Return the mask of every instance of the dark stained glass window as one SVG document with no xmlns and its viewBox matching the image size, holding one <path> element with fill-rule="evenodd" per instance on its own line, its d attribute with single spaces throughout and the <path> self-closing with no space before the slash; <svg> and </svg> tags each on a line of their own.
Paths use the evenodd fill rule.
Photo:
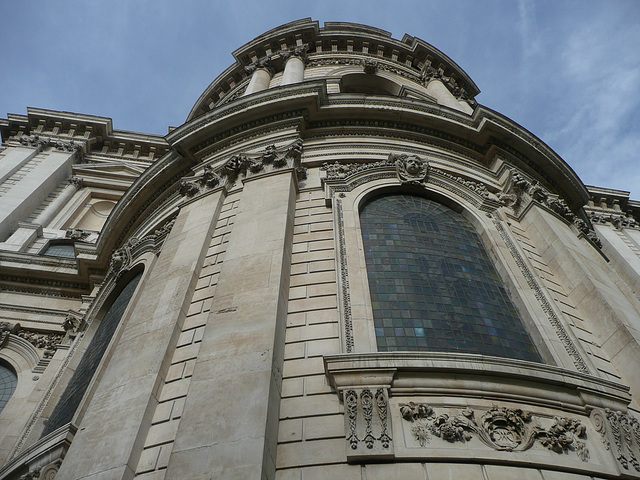
<svg viewBox="0 0 640 480">
<path fill-rule="evenodd" d="M 1 413 L 8 402 L 15 390 L 17 385 L 17 376 L 13 370 L 1 363 L 0 364 L 0 411 Z"/>
<path fill-rule="evenodd" d="M 46 425 L 42 437 L 71 421 L 86 391 L 119 323 L 140 280 L 142 273 L 132 278 L 118 295 L 104 316 L 79 364 L 61 397 L 54 409 Z"/>
<path fill-rule="evenodd" d="M 475 353 L 541 362 L 539 355 L 504 287 L 475 229 L 462 215 L 439 203 L 420 197 L 408 195 L 394 195 L 376 198 L 364 206 L 360 215 L 378 351 L 432 351 Z"/>
</svg>

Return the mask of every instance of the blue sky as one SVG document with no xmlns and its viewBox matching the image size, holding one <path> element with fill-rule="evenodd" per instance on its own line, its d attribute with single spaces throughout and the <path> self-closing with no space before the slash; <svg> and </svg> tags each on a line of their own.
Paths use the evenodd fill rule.
<svg viewBox="0 0 640 480">
<path fill-rule="evenodd" d="M 422 38 L 444 52 L 466 71 L 482 91 L 477 101 L 506 115 L 541 138 L 570 164 L 585 183 L 631 191 L 633 199 L 640 199 L 640 0 L 460 0 L 380 1 L 324 0 L 320 2 L 288 1 L 118 1 L 24 1 L 0 0 L 0 116 L 26 113 L 27 106 L 112 117 L 116 129 L 165 134 L 168 126 L 179 126 L 208 84 L 234 61 L 230 52 L 267 30 L 298 18 L 311 17 L 315 20 L 359 22 L 388 30 L 398 39 L 405 33 Z"/>
</svg>

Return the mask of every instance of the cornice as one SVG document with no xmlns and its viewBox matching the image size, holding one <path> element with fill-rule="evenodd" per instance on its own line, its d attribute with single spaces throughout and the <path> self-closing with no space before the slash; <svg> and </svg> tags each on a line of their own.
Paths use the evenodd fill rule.
<svg viewBox="0 0 640 480">
<path fill-rule="evenodd" d="M 129 157 L 135 159 L 150 161 L 164 154 L 168 149 L 168 145 L 162 136 L 118 130 L 114 130 L 111 118 L 66 112 L 32 108 L 27 108 L 27 115 L 8 114 L 6 119 L 0 119 L 0 132 L 4 143 L 13 137 L 17 140 L 24 135 L 35 135 L 39 137 L 49 139 L 53 142 L 67 142 L 72 141 L 83 146 L 86 154 L 97 153 Z"/>
</svg>

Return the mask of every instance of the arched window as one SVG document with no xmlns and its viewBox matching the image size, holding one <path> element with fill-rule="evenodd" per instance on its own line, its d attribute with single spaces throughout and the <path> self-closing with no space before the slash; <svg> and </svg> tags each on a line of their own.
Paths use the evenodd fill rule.
<svg viewBox="0 0 640 480">
<path fill-rule="evenodd" d="M 360 218 L 375 327 L 378 351 L 430 351 L 474 353 L 541 362 L 539 355 L 504 287 L 475 229 L 462 215 L 441 204 L 421 197 L 408 195 L 392 195 L 375 198 L 365 205 L 360 214 Z"/>
<path fill-rule="evenodd" d="M 16 388 L 18 379 L 16 373 L 9 367 L 2 363 L 0 363 L 0 414 L 4 408 L 7 404 L 10 398 L 14 392 Z"/>
<path fill-rule="evenodd" d="M 142 276 L 141 271 L 127 283 L 117 296 L 102 319 L 89 345 L 72 377 L 52 413 L 42 435 L 43 437 L 71 421 L 87 389 L 125 311 Z"/>
</svg>

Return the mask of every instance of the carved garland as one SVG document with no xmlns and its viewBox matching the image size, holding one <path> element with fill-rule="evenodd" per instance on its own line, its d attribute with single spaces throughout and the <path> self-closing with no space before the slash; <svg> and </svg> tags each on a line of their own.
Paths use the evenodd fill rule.
<svg viewBox="0 0 640 480">
<path fill-rule="evenodd" d="M 434 408 L 426 404 L 410 402 L 406 404 L 400 404 L 400 412 L 404 420 L 412 423 L 411 432 L 421 447 L 426 447 L 434 436 L 451 443 L 469 441 L 475 436 L 486 445 L 498 451 L 521 452 L 530 449 L 537 441 L 548 450 L 561 454 L 571 450 L 584 462 L 589 461 L 589 451 L 584 440 L 586 436 L 586 427 L 580 421 L 564 417 L 555 417 L 553 425 L 546 429 L 537 424 L 531 425 L 533 415 L 520 409 L 494 406 L 476 419 L 476 413 L 470 408 L 463 409 L 460 414 L 451 416 L 447 413 L 437 414 Z"/>
</svg>

